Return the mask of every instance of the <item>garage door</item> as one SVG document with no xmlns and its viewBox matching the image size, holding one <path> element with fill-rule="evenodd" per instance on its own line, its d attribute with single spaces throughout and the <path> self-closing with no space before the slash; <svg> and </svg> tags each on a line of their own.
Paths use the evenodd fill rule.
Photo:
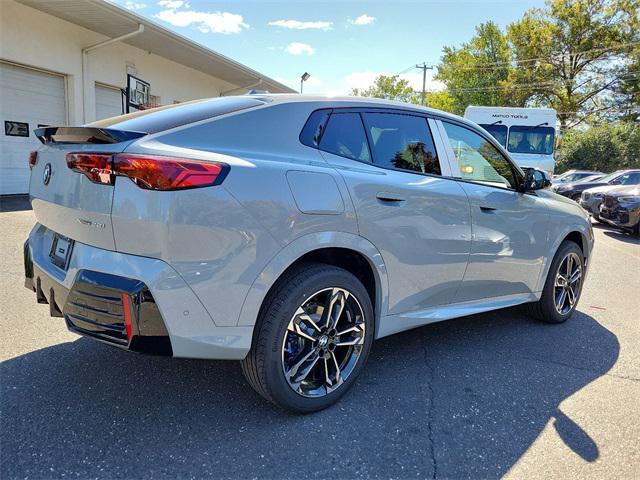
<svg viewBox="0 0 640 480">
<path fill-rule="evenodd" d="M 12 194 L 27 193 L 29 180 L 28 153 L 42 144 L 34 137 L 33 130 L 40 125 L 64 125 L 66 121 L 65 82 L 63 76 L 45 73 L 0 62 L 0 121 L 3 125 L 3 129 L 0 133 L 0 194 Z"/>
<path fill-rule="evenodd" d="M 99 120 L 112 117 L 117 116 L 122 114 L 122 97 L 120 89 L 115 88 L 102 85 L 96 84 L 95 88 L 96 110 L 96 120 Z"/>
</svg>

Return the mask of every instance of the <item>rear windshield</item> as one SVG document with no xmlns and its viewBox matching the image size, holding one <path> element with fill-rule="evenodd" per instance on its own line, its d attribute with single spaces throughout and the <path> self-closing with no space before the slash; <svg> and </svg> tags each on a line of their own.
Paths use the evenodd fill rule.
<svg viewBox="0 0 640 480">
<path fill-rule="evenodd" d="M 155 108 L 106 119 L 91 123 L 86 126 L 136 132 L 142 132 L 152 134 L 180 126 L 233 112 L 264 105 L 264 101 L 255 98 L 243 97 L 221 97 L 212 99 L 200 100 Z"/>
</svg>

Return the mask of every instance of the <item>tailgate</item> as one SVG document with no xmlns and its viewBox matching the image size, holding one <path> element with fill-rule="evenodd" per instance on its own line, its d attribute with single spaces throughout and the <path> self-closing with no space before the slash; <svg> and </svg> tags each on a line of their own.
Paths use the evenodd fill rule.
<svg viewBox="0 0 640 480">
<path fill-rule="evenodd" d="M 57 143 L 49 138 L 40 137 L 46 144 L 38 150 L 36 163 L 31 172 L 29 192 L 34 213 L 39 223 L 54 231 L 79 242 L 111 250 L 115 250 L 111 213 L 114 187 L 110 185 L 95 183 L 83 174 L 72 170 L 67 166 L 66 155 L 71 152 L 81 152 L 120 153 L 132 140 L 113 139 L 114 143 L 85 143 L 91 140 L 96 141 L 95 137 Z"/>
</svg>

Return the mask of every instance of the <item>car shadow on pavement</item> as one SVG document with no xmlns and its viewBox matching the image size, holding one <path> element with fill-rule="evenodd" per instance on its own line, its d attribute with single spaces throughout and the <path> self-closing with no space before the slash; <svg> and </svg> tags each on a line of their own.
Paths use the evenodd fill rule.
<svg viewBox="0 0 640 480">
<path fill-rule="evenodd" d="M 367 366 L 353 390 L 331 409 L 307 416 L 288 414 L 266 403 L 248 387 L 236 362 L 185 360 L 131 354 L 85 339 L 58 344 L 1 363 L 1 478 L 78 476 L 110 478 L 189 477 L 351 478 L 363 477 L 495 478 L 504 475 L 550 422 L 566 446 L 590 463 L 599 457 L 598 446 L 584 430 L 559 409 L 562 401 L 606 373 L 615 364 L 620 349 L 616 336 L 583 312 L 562 325 L 546 325 L 532 321 L 515 309 L 439 323 L 377 341 Z"/>
<path fill-rule="evenodd" d="M 640 245 L 640 238 L 632 236 L 632 234 L 616 230 L 610 230 L 603 233 L 607 236 L 623 242 L 633 244 Z"/>
</svg>

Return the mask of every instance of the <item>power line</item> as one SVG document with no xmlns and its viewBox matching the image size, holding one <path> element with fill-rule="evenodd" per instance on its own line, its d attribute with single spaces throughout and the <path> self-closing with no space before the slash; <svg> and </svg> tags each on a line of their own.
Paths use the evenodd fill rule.
<svg viewBox="0 0 640 480">
<path fill-rule="evenodd" d="M 395 75 L 395 76 L 399 76 L 403 74 L 407 73 L 411 70 L 415 68 L 414 65 L 412 65 L 408 67 Z"/>
<path fill-rule="evenodd" d="M 539 58 L 534 58 L 519 60 L 513 60 L 498 62 L 490 62 L 482 63 L 472 66 L 458 66 L 452 68 L 463 70 L 493 70 L 509 66 L 537 62 L 541 62 L 552 63 L 550 58 L 546 57 L 537 57 Z M 640 45 L 640 41 L 636 41 L 632 42 L 627 42 L 608 47 L 600 48 L 595 48 L 583 51 L 573 52 L 573 55 L 580 55 L 588 53 L 612 51 L 632 46 Z M 605 60 L 606 58 L 601 59 Z"/>
<path fill-rule="evenodd" d="M 532 89 L 538 87 L 544 87 L 557 85 L 557 82 L 548 81 L 550 82 L 538 82 L 526 84 L 517 84 L 510 86 L 473 87 L 463 88 L 447 88 L 446 90 L 450 92 L 477 92 L 490 91 L 513 90 Z M 640 72 L 630 72 L 630 73 L 622 75 L 612 80 L 604 83 L 616 83 L 623 80 L 634 78 L 640 76 Z"/>
</svg>

